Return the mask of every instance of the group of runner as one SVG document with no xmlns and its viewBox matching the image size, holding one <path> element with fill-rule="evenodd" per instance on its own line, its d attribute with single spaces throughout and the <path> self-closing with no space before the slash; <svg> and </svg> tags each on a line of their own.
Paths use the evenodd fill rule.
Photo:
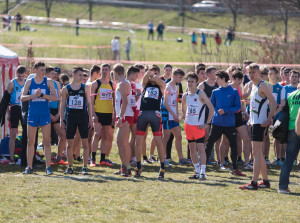
<svg viewBox="0 0 300 223">
<path fill-rule="evenodd" d="M 25 108 L 28 114 L 27 123 L 27 166 L 23 174 L 31 174 L 33 170 L 33 161 L 37 130 L 40 128 L 43 135 L 43 145 L 46 162 L 46 174 L 51 175 L 51 125 L 58 135 L 58 153 L 55 163 L 68 165 L 65 174 L 74 174 L 73 164 L 74 154 L 80 154 L 80 138 L 83 149 L 83 161 L 82 174 L 88 174 L 88 164 L 92 167 L 97 166 L 96 156 L 100 143 L 100 166 L 111 166 L 115 163 L 108 159 L 112 146 L 115 126 L 118 130 L 116 140 L 122 167 L 115 173 L 125 177 L 132 175 L 131 166 L 135 167 L 134 177 L 141 177 L 143 165 L 156 161 L 154 151 L 156 146 L 160 163 L 158 178 L 164 178 L 165 167 L 171 165 L 171 152 L 172 142 L 175 137 L 175 145 L 180 165 L 193 164 L 195 172 L 189 179 L 206 180 L 206 165 L 216 149 L 217 160 L 221 170 L 227 170 L 229 146 L 232 165 L 231 175 L 246 176 L 238 168 L 238 164 L 243 164 L 243 169 L 253 169 L 253 177 L 251 182 L 239 189 L 270 188 L 270 183 L 267 174 L 268 157 L 270 142 L 268 127 L 278 118 L 287 97 L 296 90 L 299 82 L 299 71 L 284 68 L 278 71 L 276 67 L 262 68 L 250 61 L 244 61 L 243 68 L 232 66 L 226 70 L 218 70 L 214 67 L 197 64 L 192 72 L 185 73 L 182 68 L 173 68 L 169 63 L 164 66 L 162 76 L 158 65 L 145 66 L 138 63 L 126 68 L 121 64 L 115 64 L 112 68 L 109 64 L 95 65 L 89 70 L 76 66 L 72 72 L 72 82 L 69 83 L 68 76 L 62 75 L 59 79 L 55 68 L 46 66 L 42 61 L 34 64 L 35 73 L 26 78 L 26 68 L 20 65 L 16 71 L 16 77 L 8 84 L 7 91 L 10 96 L 10 112 L 11 132 L 10 149 L 11 163 L 14 164 L 14 139 L 17 134 L 18 126 Z M 180 123 L 180 108 L 184 122 L 184 129 L 188 145 L 188 158 L 184 158 L 182 151 L 182 137 Z M 285 146 L 275 141 L 275 155 L 280 166 L 285 157 Z M 146 154 L 146 140 L 149 125 L 153 134 L 149 159 Z M 187 90 L 183 91 L 181 83 L 185 77 L 187 84 Z M 67 163 L 62 160 L 63 153 L 66 149 Z M 260 172 L 263 180 L 258 183 Z M 279 71 L 282 81 L 279 85 Z M 244 153 L 244 162 L 241 158 Z"/>
</svg>

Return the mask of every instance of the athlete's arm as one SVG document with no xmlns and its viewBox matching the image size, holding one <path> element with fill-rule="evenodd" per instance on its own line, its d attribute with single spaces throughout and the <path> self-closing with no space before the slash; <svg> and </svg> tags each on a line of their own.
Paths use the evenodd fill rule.
<svg viewBox="0 0 300 223">
<path fill-rule="evenodd" d="M 272 94 L 269 90 L 265 83 L 261 83 L 260 88 L 259 87 L 260 92 L 264 94 L 268 99 L 269 100 L 269 104 L 270 112 L 269 112 L 267 120 L 263 123 L 261 125 L 262 127 L 266 127 L 270 125 L 272 120 L 272 118 L 276 109 L 277 104 Z"/>
<path fill-rule="evenodd" d="M 204 82 L 203 82 L 199 84 L 197 88 L 198 89 L 202 89 L 200 90 L 204 91 Z"/>
<path fill-rule="evenodd" d="M 62 93 L 60 107 L 60 111 L 59 109 L 61 119 L 60 120 L 60 127 L 63 129 L 65 129 L 65 125 L 63 120 L 65 108 L 66 108 L 66 101 L 68 96 L 68 92 L 66 86 L 64 86 L 62 90 Z"/>
<path fill-rule="evenodd" d="M 280 104 L 276 109 L 274 113 L 273 117 L 277 115 L 278 113 L 282 111 L 282 109 L 285 104 L 285 99 L 281 99 Z"/>
<path fill-rule="evenodd" d="M 119 85 L 119 90 L 121 94 L 121 99 L 122 101 L 120 115 L 117 123 L 117 127 L 121 127 L 122 125 L 122 120 L 126 111 L 126 109 L 128 104 L 127 95 L 130 94 L 131 89 L 128 83 L 126 82 L 124 82 Z"/>
<path fill-rule="evenodd" d="M 251 81 L 249 82 L 245 85 L 244 92 L 244 94 L 242 94 L 242 98 L 247 99 L 249 98 L 247 97 L 249 97 L 251 93 L 252 87 L 253 82 Z"/>
<path fill-rule="evenodd" d="M 169 104 L 170 90 L 171 90 L 169 86 L 167 87 L 166 88 L 164 94 L 164 105 L 168 112 L 173 116 L 174 120 L 175 121 L 179 120 L 178 119 L 177 115 L 174 113 Z M 175 120 L 176 119 L 178 120 Z"/>
<path fill-rule="evenodd" d="M 300 110 L 299 108 L 298 113 L 295 124 L 295 131 L 298 136 L 300 135 Z"/>
<path fill-rule="evenodd" d="M 206 124 L 208 128 L 208 123 L 212 123 L 211 122 L 214 112 L 214 107 L 209 99 L 205 93 L 206 92 L 201 91 L 199 95 L 199 100 L 203 101 L 207 106 L 209 110 L 209 114 L 207 119 L 207 123 Z"/>
<path fill-rule="evenodd" d="M 23 102 L 31 100 L 35 98 L 35 96 L 36 98 L 39 91 L 40 93 L 40 89 L 37 89 L 34 94 L 30 95 L 28 95 L 30 86 L 31 84 L 31 79 L 30 79 L 26 81 L 25 84 L 25 85 L 22 91 L 21 98 L 20 97 L 21 102 Z"/>
<path fill-rule="evenodd" d="M 187 104 L 186 103 L 186 97 L 187 93 L 186 92 L 183 96 L 182 101 L 182 111 L 183 119 L 185 119 L 186 115 Z"/>
<path fill-rule="evenodd" d="M 9 94 L 12 94 L 14 87 L 14 82 L 11 80 L 8 84 L 7 88 L 5 89 L 7 90 Z"/>
<path fill-rule="evenodd" d="M 155 76 L 154 75 L 151 71 L 147 71 L 143 78 L 142 83 L 143 88 L 145 88 L 149 81 L 151 77 Z"/>
<path fill-rule="evenodd" d="M 87 87 L 86 89 L 85 87 L 85 91 L 87 106 L 89 117 L 89 127 L 91 130 L 92 126 L 92 111 L 93 111 L 91 102 L 91 98 L 90 96 L 91 94 L 90 89 L 92 88 Z"/>
<path fill-rule="evenodd" d="M 58 90 L 57 88 L 58 96 L 57 94 L 58 102 L 58 112 L 55 117 L 57 122 L 58 118 L 59 120 L 60 114 L 60 110 L 61 96 L 61 87 L 60 83 L 56 81 L 57 86 Z"/>
<path fill-rule="evenodd" d="M 113 104 L 112 103 L 113 109 L 112 120 L 112 124 L 114 127 L 116 117 L 115 104 L 115 86 L 113 83 L 113 87 L 112 91 L 113 89 L 112 98 L 113 98 L 112 102 Z"/>
<path fill-rule="evenodd" d="M 97 81 L 93 81 L 91 85 L 90 92 L 90 96 L 89 96 L 91 103 L 91 107 L 92 117 L 93 122 L 97 122 L 96 123 L 98 122 L 98 118 L 96 114 L 95 113 L 95 95 L 91 95 L 98 92 L 95 92 L 97 88 Z M 100 97 L 100 96 L 101 95 L 97 96 Z"/>
<path fill-rule="evenodd" d="M 55 88 L 53 80 L 49 80 L 51 79 L 47 80 L 47 84 L 49 88 L 50 92 L 50 95 L 48 95 L 44 94 L 42 98 L 50 101 L 57 101 L 58 99 L 57 100 L 57 95 L 55 89 Z"/>
<path fill-rule="evenodd" d="M 166 84 L 163 80 L 159 78 L 159 76 L 154 75 L 154 76 L 150 78 L 150 80 L 155 82 L 160 88 L 162 92 L 163 92 L 166 86 Z"/>
<path fill-rule="evenodd" d="M 225 113 L 230 114 L 235 113 L 239 110 L 241 109 L 241 102 L 238 91 L 236 89 L 233 93 L 234 98 L 234 102 L 232 107 L 230 107 L 223 109 Z"/>
</svg>

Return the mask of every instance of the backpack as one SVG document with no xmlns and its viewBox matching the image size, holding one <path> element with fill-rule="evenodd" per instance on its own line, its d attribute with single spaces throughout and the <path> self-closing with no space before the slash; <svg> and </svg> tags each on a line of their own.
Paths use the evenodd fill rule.
<svg viewBox="0 0 300 223">
<path fill-rule="evenodd" d="M 289 115 L 288 104 L 286 101 L 286 103 L 281 113 L 281 114 L 277 120 L 274 125 L 274 128 L 272 134 L 275 139 L 278 139 L 281 144 L 283 144 L 287 143 L 288 135 L 289 119 Z"/>
<path fill-rule="evenodd" d="M 10 156 L 9 149 L 9 138 L 10 140 L 9 136 L 7 136 L 1 140 L 0 147 L 0 155 L 3 156 Z"/>
</svg>

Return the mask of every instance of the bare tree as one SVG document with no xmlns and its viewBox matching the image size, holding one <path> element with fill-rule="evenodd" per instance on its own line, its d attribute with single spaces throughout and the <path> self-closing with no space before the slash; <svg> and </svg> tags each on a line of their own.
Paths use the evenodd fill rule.
<svg viewBox="0 0 300 223">
<path fill-rule="evenodd" d="M 49 23 L 50 14 L 53 1 L 54 0 L 45 0 L 45 6 L 48 20 Z"/>
<path fill-rule="evenodd" d="M 9 10 L 9 0 L 6 0 L 6 14 L 8 14 Z"/>
<path fill-rule="evenodd" d="M 89 20 L 92 21 L 92 9 L 94 4 L 94 0 L 86 0 L 87 4 L 88 2 L 89 8 Z"/>
<path fill-rule="evenodd" d="M 238 10 L 243 7 L 242 6 L 243 4 L 242 5 L 243 0 L 221 0 L 221 4 L 222 3 L 229 8 L 232 14 L 233 18 L 233 28 L 235 31 L 235 29 L 237 25 Z"/>
</svg>

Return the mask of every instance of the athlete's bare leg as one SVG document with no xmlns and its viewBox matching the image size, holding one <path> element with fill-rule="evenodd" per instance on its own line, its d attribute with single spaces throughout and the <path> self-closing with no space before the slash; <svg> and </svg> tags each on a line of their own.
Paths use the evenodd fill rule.
<svg viewBox="0 0 300 223">
<path fill-rule="evenodd" d="M 33 160 L 34 152 L 34 146 L 36 137 L 37 127 L 33 127 L 29 125 L 27 125 L 27 136 L 28 140 L 27 147 L 27 162 L 28 166 L 32 169 Z"/>
<path fill-rule="evenodd" d="M 11 131 L 9 142 L 9 146 L 10 160 L 14 160 L 15 143 L 15 142 L 18 131 L 18 129 L 16 128 L 12 128 Z"/>
<path fill-rule="evenodd" d="M 130 131 L 129 124 L 126 120 L 118 130 L 117 137 L 117 142 L 120 158 L 123 165 L 128 166 L 129 164 L 130 158 L 130 154 L 129 135 Z"/>
<path fill-rule="evenodd" d="M 51 125 L 50 123 L 46 125 L 40 127 L 42 132 L 43 140 L 44 152 L 46 160 L 46 168 L 50 167 L 51 157 L 51 145 L 50 141 L 51 131 Z M 34 152 L 34 149 L 33 150 Z"/>
</svg>

